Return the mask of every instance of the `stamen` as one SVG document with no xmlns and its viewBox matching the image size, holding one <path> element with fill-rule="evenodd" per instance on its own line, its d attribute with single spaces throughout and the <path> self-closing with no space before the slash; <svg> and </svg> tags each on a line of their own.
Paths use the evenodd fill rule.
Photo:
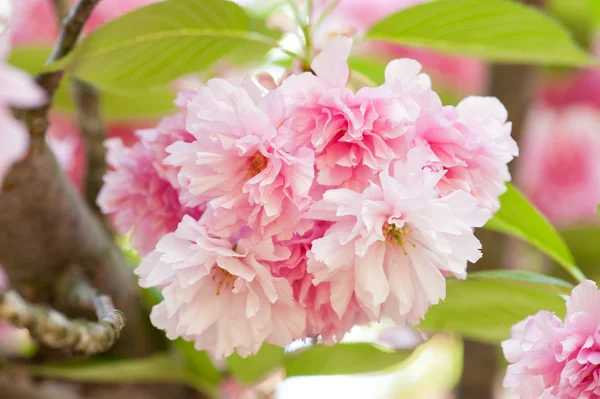
<svg viewBox="0 0 600 399">
<path fill-rule="evenodd" d="M 215 281 L 217 284 L 217 288 L 216 295 L 219 296 L 221 292 L 221 289 L 233 289 L 234 284 L 237 279 L 237 277 L 229 273 L 228 271 L 215 265 L 211 271 L 212 277 L 212 281 Z"/>
<path fill-rule="evenodd" d="M 259 151 L 250 159 L 248 167 L 247 179 L 251 179 L 253 177 L 257 175 L 265 169 L 269 160 Z"/>
<path fill-rule="evenodd" d="M 400 228 L 393 224 L 385 222 L 382 229 L 382 232 L 385 237 L 387 243 L 393 246 L 399 245 L 402 248 L 404 255 L 409 255 L 408 254 L 404 245 L 406 243 L 410 244 L 414 248 L 416 248 L 416 244 L 408 239 L 408 235 L 413 232 L 412 228 L 406 225 L 404 227 Z"/>
</svg>

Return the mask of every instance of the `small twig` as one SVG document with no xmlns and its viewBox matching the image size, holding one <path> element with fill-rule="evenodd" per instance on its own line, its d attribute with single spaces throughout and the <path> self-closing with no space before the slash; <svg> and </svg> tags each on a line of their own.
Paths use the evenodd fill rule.
<svg viewBox="0 0 600 399">
<path fill-rule="evenodd" d="M 84 320 L 71 320 L 61 313 L 45 306 L 29 304 L 15 291 L 0 293 L 0 319 L 7 321 L 17 327 L 28 329 L 33 338 L 52 348 L 66 350 L 87 355 L 91 355 L 104 352 L 110 349 L 117 340 L 121 331 L 125 325 L 126 321 L 123 313 L 115 309 L 110 298 L 103 296 L 97 297 L 95 305 L 99 320 L 97 323 Z"/>
<path fill-rule="evenodd" d="M 78 79 L 74 79 L 72 85 L 72 93 L 76 109 L 76 119 L 79 129 L 84 136 L 87 162 L 87 168 L 85 184 L 85 196 L 88 204 L 104 222 L 104 218 L 96 202 L 97 197 L 103 184 L 103 177 L 106 171 L 106 165 L 105 158 L 106 154 L 104 145 L 105 131 L 101 115 L 99 95 L 95 89 L 90 85 Z"/>
<path fill-rule="evenodd" d="M 100 0 L 79 0 L 77 4 L 72 8 L 63 20 L 61 32 L 59 39 L 45 65 L 49 65 L 66 55 L 73 49 L 85 24 L 93 10 Z M 43 106 L 30 110 L 24 112 L 23 117 L 32 136 L 43 136 L 47 130 L 48 124 L 48 114 L 54 93 L 60 85 L 64 72 L 60 70 L 41 74 L 36 77 L 36 81 L 47 92 L 48 102 Z"/>
</svg>

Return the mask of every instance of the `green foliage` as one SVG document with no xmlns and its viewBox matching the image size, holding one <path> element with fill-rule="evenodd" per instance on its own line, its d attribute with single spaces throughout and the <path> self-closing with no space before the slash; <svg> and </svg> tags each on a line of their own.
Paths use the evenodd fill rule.
<svg viewBox="0 0 600 399">
<path fill-rule="evenodd" d="M 183 383 L 195 388 L 199 391 L 210 395 L 215 389 L 211 386 L 206 384 L 192 373 L 176 362 L 168 354 L 158 354 L 150 357 L 127 360 L 104 360 L 56 364 L 27 366 L 27 370 L 36 376 L 63 379 L 73 381 L 93 383 L 145 383 L 149 382 L 156 383 Z"/>
<path fill-rule="evenodd" d="M 230 372 L 235 378 L 244 383 L 250 384 L 258 381 L 265 377 L 270 372 L 277 368 L 282 366 L 284 361 L 284 349 L 277 346 L 265 343 L 256 355 L 243 358 L 236 353 L 227 358 L 227 364 Z"/>
<path fill-rule="evenodd" d="M 518 322 L 542 309 L 553 312 L 562 317 L 565 312 L 565 304 L 560 295 L 568 295 L 572 288 L 570 284 L 558 279 L 530 272 L 505 270 L 470 273 L 467 280 L 448 279 L 446 300 L 430 308 L 419 328 L 430 331 L 448 331 L 455 332 L 471 339 L 497 344 L 510 337 L 510 328 Z"/>
<path fill-rule="evenodd" d="M 160 116 L 175 110 L 173 102 L 175 96 L 173 92 L 164 87 L 155 87 L 150 89 L 118 91 L 105 88 L 100 91 L 101 111 L 105 120 L 112 121 L 138 119 L 146 119 Z M 32 74 L 40 72 L 51 51 L 49 48 L 36 47 L 16 48 L 10 55 L 9 62 L 14 65 Z M 69 79 L 64 79 L 53 100 L 54 109 L 62 113 L 73 114 L 75 110 L 69 85 Z"/>
<path fill-rule="evenodd" d="M 286 354 L 284 364 L 287 376 L 330 375 L 348 375 L 381 371 L 398 368 L 412 355 L 413 351 L 394 351 L 385 349 L 369 343 L 345 343 L 331 346 L 319 344 L 303 350 Z"/>
<path fill-rule="evenodd" d="M 391 15 L 374 25 L 365 37 L 372 39 L 389 41 L 405 45 L 429 48 L 443 52 L 477 56 L 491 61 L 556 65 L 588 65 L 594 63 L 593 59 L 576 46 L 569 34 L 561 25 L 539 11 L 508 0 L 441 0 L 412 7 Z"/>
<path fill-rule="evenodd" d="M 199 351 L 194 348 L 194 344 L 180 339 L 173 341 L 173 346 L 182 357 L 186 365 L 188 370 L 194 374 L 208 385 L 213 386 L 217 386 L 221 380 L 221 373 L 216 369 L 206 351 Z"/>
<path fill-rule="evenodd" d="M 594 10 L 600 3 L 596 0 L 548 0 L 546 3 L 546 9 L 571 31 L 575 39 L 584 46 L 588 45 L 592 36 L 596 22 L 594 16 Z"/>
<path fill-rule="evenodd" d="M 557 262 L 579 282 L 586 278 L 577 266 L 569 249 L 559 234 L 537 209 L 512 185 L 508 184 L 508 189 L 500 198 L 501 208 L 491 220 L 486 224 L 486 228 L 510 235 L 523 240 L 538 248 Z"/>
<path fill-rule="evenodd" d="M 254 53 L 261 54 L 277 45 L 277 41 L 272 35 L 264 33 L 264 26 L 256 30 L 256 25 L 243 9 L 233 2 L 222 0 L 169 0 L 138 9 L 99 28 L 80 44 L 71 56 L 56 63 L 50 69 L 66 67 L 81 78 L 102 87 L 117 87 L 122 89 L 143 88 L 165 84 L 180 76 L 204 71 L 218 60 L 231 55 L 243 59 L 245 54 Z"/>
</svg>

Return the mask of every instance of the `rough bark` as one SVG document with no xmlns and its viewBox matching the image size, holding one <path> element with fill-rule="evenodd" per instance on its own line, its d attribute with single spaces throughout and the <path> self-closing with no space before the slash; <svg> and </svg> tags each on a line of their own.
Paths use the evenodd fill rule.
<svg viewBox="0 0 600 399">
<path fill-rule="evenodd" d="M 65 307 L 55 296 L 59 279 L 74 265 L 79 265 L 87 278 L 99 290 L 112 298 L 116 307 L 126 313 L 128 324 L 115 348 L 120 355 L 141 355 L 152 353 L 157 347 L 158 332 L 149 324 L 147 315 L 143 312 L 131 269 L 98 220 L 75 191 L 48 148 L 43 137 L 34 137 L 30 155 L 11 170 L 5 180 L 5 190 L 0 195 L 0 259 L 12 285 L 27 301 L 47 304 L 61 310 Z"/>
<path fill-rule="evenodd" d="M 87 163 L 85 185 L 85 197 L 88 204 L 99 217 L 101 220 L 105 220 L 96 202 L 97 197 L 103 184 L 103 177 L 106 171 L 106 166 L 105 157 L 106 153 L 104 145 L 105 135 L 105 131 L 100 111 L 100 99 L 96 90 L 90 85 L 78 79 L 74 79 L 72 83 L 72 90 L 74 102 L 76 105 L 76 118 L 79 129 L 85 140 L 86 159 Z"/>
</svg>

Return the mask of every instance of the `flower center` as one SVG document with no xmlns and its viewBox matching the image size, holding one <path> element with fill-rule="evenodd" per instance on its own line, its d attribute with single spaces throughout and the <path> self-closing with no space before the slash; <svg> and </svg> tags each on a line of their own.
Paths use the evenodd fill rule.
<svg viewBox="0 0 600 399">
<path fill-rule="evenodd" d="M 250 159 L 248 166 L 247 178 L 250 179 L 257 175 L 265 169 L 269 160 L 259 151 Z"/>
<path fill-rule="evenodd" d="M 233 289 L 234 284 L 237 278 L 237 276 L 232 275 L 226 270 L 216 266 L 214 266 L 211 271 L 212 279 L 217 285 L 216 295 L 219 296 L 221 292 L 221 289 L 229 290 Z"/>
<path fill-rule="evenodd" d="M 404 227 L 400 228 L 393 224 L 385 222 L 382 229 L 383 234 L 387 243 L 393 246 L 400 246 L 402 249 L 405 255 L 408 255 L 405 247 L 405 243 L 410 244 L 414 249 L 416 246 L 416 244 L 408 239 L 408 234 L 414 231 L 406 225 Z"/>
</svg>

